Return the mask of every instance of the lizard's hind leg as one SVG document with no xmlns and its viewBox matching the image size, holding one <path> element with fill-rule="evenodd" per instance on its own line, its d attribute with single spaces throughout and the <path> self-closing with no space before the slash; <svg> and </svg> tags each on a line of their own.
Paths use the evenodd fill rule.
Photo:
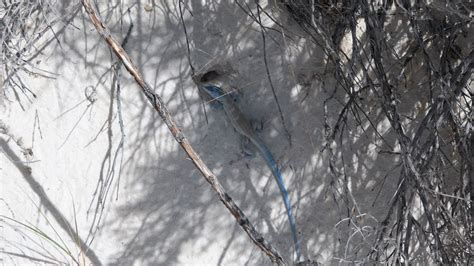
<svg viewBox="0 0 474 266">
<path fill-rule="evenodd" d="M 257 150 L 255 147 L 248 138 L 244 136 L 240 136 L 240 143 L 241 151 L 239 157 L 236 159 L 231 161 L 230 164 L 231 165 L 244 159 L 252 159 L 256 157 Z"/>
<path fill-rule="evenodd" d="M 250 159 L 254 159 L 252 158 L 256 157 L 256 153 L 258 153 L 258 151 L 254 144 L 251 142 L 249 138 L 242 135 L 240 136 L 241 140 L 240 141 L 241 151 L 243 155 L 243 158 Z M 263 129 L 263 120 L 251 119 L 249 121 L 250 125 L 257 133 L 262 131 Z"/>
<path fill-rule="evenodd" d="M 252 159 L 256 156 L 257 150 L 255 146 L 253 144 L 247 137 L 241 136 L 241 141 L 240 141 L 242 157 L 248 159 Z"/>
</svg>

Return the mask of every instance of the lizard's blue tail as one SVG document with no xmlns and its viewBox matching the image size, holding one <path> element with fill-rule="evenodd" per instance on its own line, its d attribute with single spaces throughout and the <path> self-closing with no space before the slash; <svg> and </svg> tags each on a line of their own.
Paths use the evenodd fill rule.
<svg viewBox="0 0 474 266">
<path fill-rule="evenodd" d="M 271 153 L 266 146 L 261 140 L 256 137 L 252 139 L 252 140 L 264 158 L 268 166 L 271 170 L 277 182 L 279 188 L 282 195 L 285 206 L 287 213 L 291 229 L 293 241 L 294 241 L 296 254 L 296 262 L 300 261 L 301 253 L 300 243 L 297 236 L 295 219 L 293 215 L 290 201 L 288 193 L 285 186 L 279 169 Z"/>
</svg>

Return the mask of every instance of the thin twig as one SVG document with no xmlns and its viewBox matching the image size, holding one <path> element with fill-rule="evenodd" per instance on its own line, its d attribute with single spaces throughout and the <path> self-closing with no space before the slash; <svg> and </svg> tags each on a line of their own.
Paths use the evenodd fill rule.
<svg viewBox="0 0 474 266">
<path fill-rule="evenodd" d="M 179 0 L 178 3 L 178 7 L 180 15 L 180 17 L 185 35 L 186 42 L 187 54 L 188 63 L 190 67 L 191 72 L 191 76 L 194 77 L 195 73 L 195 69 L 192 63 L 191 59 L 190 46 L 187 30 L 183 15 L 182 6 L 181 8 L 182 2 L 182 0 Z"/>
</svg>

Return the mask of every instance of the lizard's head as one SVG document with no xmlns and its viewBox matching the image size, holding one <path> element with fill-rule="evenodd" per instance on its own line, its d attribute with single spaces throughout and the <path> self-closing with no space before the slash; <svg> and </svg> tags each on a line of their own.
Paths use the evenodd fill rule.
<svg viewBox="0 0 474 266">
<path fill-rule="evenodd" d="M 201 88 L 214 99 L 218 100 L 225 95 L 225 92 L 219 87 L 212 85 L 206 85 Z"/>
</svg>

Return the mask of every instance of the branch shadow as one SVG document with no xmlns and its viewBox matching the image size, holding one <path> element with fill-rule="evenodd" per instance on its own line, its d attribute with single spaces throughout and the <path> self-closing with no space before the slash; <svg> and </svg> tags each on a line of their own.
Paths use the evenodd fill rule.
<svg viewBox="0 0 474 266">
<path fill-rule="evenodd" d="M 2 138 L 0 138 L 0 146 L 12 164 L 14 164 L 30 187 L 40 200 L 40 204 L 48 211 L 49 211 L 56 222 L 67 234 L 73 242 L 74 241 L 78 245 L 80 249 L 91 262 L 95 265 L 102 265 L 101 261 L 94 251 L 94 250 L 87 246 L 73 227 L 50 199 L 40 183 L 36 181 L 32 174 L 32 170 L 29 166 L 25 165 L 10 147 L 7 142 Z"/>
</svg>

